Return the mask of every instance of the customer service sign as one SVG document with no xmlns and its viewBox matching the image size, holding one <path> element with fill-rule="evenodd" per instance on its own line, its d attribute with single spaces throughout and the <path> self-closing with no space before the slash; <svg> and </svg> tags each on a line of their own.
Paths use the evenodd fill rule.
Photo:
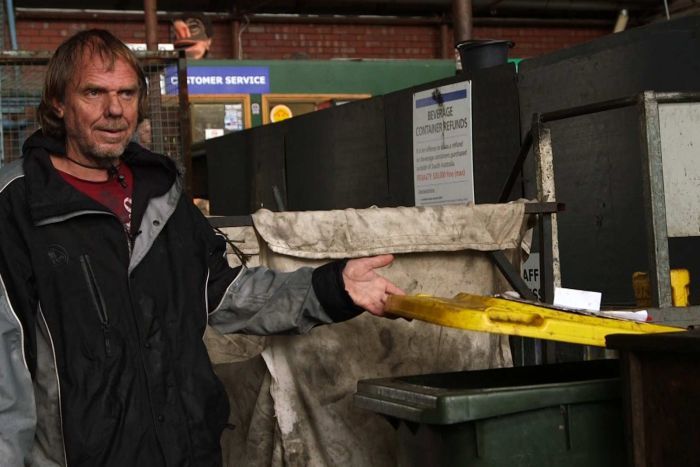
<svg viewBox="0 0 700 467">
<path fill-rule="evenodd" d="M 413 94 L 413 143 L 415 202 L 416 206 L 422 206 L 466 203 L 474 200 L 471 81 L 465 81 Z"/>
<path fill-rule="evenodd" d="M 269 67 L 263 66 L 188 66 L 187 72 L 188 93 L 193 95 L 250 94 L 266 94 L 270 92 L 270 74 Z M 178 73 L 175 66 L 166 67 L 165 78 L 165 93 L 170 95 L 178 93 L 179 89 Z"/>
</svg>

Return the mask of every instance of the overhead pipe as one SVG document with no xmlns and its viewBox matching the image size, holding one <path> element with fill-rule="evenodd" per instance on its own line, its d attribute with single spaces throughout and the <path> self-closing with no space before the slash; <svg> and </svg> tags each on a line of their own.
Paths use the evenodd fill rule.
<svg viewBox="0 0 700 467">
<path fill-rule="evenodd" d="M 454 44 L 472 39 L 473 33 L 472 0 L 452 0 L 452 16 L 453 24 Z"/>
<path fill-rule="evenodd" d="M 499 1 L 489 0 L 473 0 L 473 10 L 549 10 L 572 11 L 618 11 L 623 8 L 630 10 L 649 8 L 655 8 L 658 4 L 654 1 L 649 1 L 640 5 L 639 1 L 591 0 L 504 0 Z M 431 2 L 421 1 L 422 4 L 432 3 L 437 7 L 449 8 L 453 0 L 435 0 Z M 390 3 L 394 6 L 416 6 L 417 2 L 413 0 L 396 0 Z M 348 0 L 354 3 L 358 0 Z M 382 3 L 374 1 L 369 3 Z"/>
<path fill-rule="evenodd" d="M 378 14 L 377 12 L 385 12 L 389 9 L 402 10 L 407 14 L 419 11 L 445 12 L 450 10 L 454 0 L 334 0 L 330 2 L 326 0 L 306 0 L 302 1 L 272 1 L 264 2 L 269 11 L 277 13 L 314 12 L 323 12 L 327 13 L 340 11 L 345 13 Z M 653 9 L 660 6 L 658 0 L 649 0 L 642 2 L 633 0 L 473 0 L 474 11 L 489 10 L 496 9 L 533 10 L 590 11 L 618 11 L 623 8 L 633 11 L 641 9 Z M 260 11 L 261 7 L 254 7 L 250 9 Z M 255 2 L 246 2 L 250 4 Z"/>
<path fill-rule="evenodd" d="M 158 51 L 157 27 L 158 23 L 157 16 L 157 6 L 156 4 L 157 0 L 144 0 L 145 31 L 146 33 L 146 46 L 148 51 Z"/>
<path fill-rule="evenodd" d="M 425 11 L 440 12 L 449 11 L 453 4 L 453 0 L 349 0 L 335 0 L 331 2 L 324 0 L 309 0 L 302 2 L 285 2 L 286 4 L 275 9 L 274 2 L 267 2 L 268 11 L 278 13 L 295 13 L 292 9 L 296 8 L 296 12 L 330 12 L 332 6 L 335 11 L 342 11 L 355 14 L 372 14 L 392 8 L 396 11 L 403 10 L 407 15 L 411 12 Z M 639 1 L 628 0 L 497 0 L 473 0 L 473 11 L 494 10 L 557 10 L 570 12 L 575 11 L 618 11 L 622 8 L 626 8 L 631 11 L 642 9 L 654 9 L 659 5 L 656 0 L 650 0 L 641 4 Z"/>
<path fill-rule="evenodd" d="M 640 6 L 640 2 L 618 1 L 590 1 L 578 0 L 574 1 L 566 0 L 505 0 L 498 2 L 494 5 L 492 1 L 475 0 L 474 10 L 486 9 L 502 11 L 511 10 L 560 11 L 572 12 L 597 11 L 618 11 L 624 8 L 628 10 L 637 10 L 645 8 L 654 8 L 656 4 L 651 2 L 646 5 Z"/>
<path fill-rule="evenodd" d="M 16 21 L 15 17 L 14 10 L 13 0 L 6 0 L 6 6 L 8 22 L 12 50 L 18 50 L 18 45 L 16 29 Z"/>
<path fill-rule="evenodd" d="M 438 16 L 419 16 L 411 17 L 389 16 L 321 15 L 298 15 L 252 14 L 246 16 L 250 23 L 331 24 L 390 25 L 441 25 L 446 20 Z M 98 21 L 102 20 L 119 21 L 137 21 L 143 19 L 143 11 L 87 10 L 63 9 L 39 9 L 17 8 L 16 13 L 17 18 L 38 20 L 47 19 L 65 19 Z M 471 18 L 474 26 L 505 26 L 509 27 L 524 26 L 563 27 L 610 27 L 612 23 L 609 19 L 575 18 L 570 19 L 509 17 L 505 18 L 480 16 Z M 236 17 L 226 13 L 207 14 L 214 21 L 232 21 Z M 169 18 L 171 13 L 158 11 L 157 16 L 163 18 Z"/>
</svg>

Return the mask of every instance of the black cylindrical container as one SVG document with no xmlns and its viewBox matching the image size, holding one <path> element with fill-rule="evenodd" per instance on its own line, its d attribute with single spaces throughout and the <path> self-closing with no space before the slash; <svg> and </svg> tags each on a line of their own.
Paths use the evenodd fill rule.
<svg viewBox="0 0 700 467">
<path fill-rule="evenodd" d="M 457 43 L 456 47 L 460 55 L 460 60 L 463 72 L 466 72 L 478 69 L 491 67 L 506 63 L 508 56 L 508 49 L 514 46 L 513 41 L 501 40 L 468 40 Z"/>
</svg>

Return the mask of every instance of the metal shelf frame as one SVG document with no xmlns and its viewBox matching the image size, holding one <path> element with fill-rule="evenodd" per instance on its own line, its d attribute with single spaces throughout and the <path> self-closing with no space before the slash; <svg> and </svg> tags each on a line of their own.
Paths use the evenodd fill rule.
<svg viewBox="0 0 700 467">
<path fill-rule="evenodd" d="M 523 145 L 502 191 L 500 201 L 508 199 L 532 147 L 538 160 L 538 166 L 547 165 L 551 168 L 553 159 L 551 135 L 546 123 L 616 109 L 635 106 L 639 108 L 641 137 L 640 145 L 643 167 L 643 184 L 646 219 L 648 267 L 650 274 L 653 307 L 664 309 L 672 306 L 666 213 L 662 159 L 659 111 L 659 104 L 700 102 L 700 92 L 662 92 L 646 91 L 637 95 L 543 113 L 537 113 L 533 115 L 531 127 L 523 139 Z M 542 285 L 543 290 L 557 285 L 558 273 L 558 257 L 557 239 L 553 238 L 553 275 L 545 276 L 556 279 L 554 283 L 548 282 Z M 549 193 L 538 181 L 538 199 L 545 202 Z M 556 237 L 556 225 L 553 233 Z M 553 173 L 548 175 L 553 180 Z M 548 300 L 552 295 L 546 294 Z M 547 255 L 549 250 L 544 250 Z"/>
</svg>

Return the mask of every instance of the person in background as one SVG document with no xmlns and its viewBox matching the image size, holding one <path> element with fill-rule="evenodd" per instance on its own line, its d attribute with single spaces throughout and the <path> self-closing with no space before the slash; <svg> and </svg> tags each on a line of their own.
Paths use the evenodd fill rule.
<svg viewBox="0 0 700 467">
<path fill-rule="evenodd" d="M 147 149 L 152 149 L 152 129 L 150 119 L 144 118 L 138 125 L 135 132 L 133 139 L 138 144 Z"/>
<path fill-rule="evenodd" d="M 176 18 L 172 21 L 175 37 L 174 45 L 175 49 L 184 49 L 188 58 L 198 60 L 206 57 L 212 44 L 213 30 L 211 20 L 205 15 L 197 13 L 186 13 Z"/>
<path fill-rule="evenodd" d="M 224 333 L 275 334 L 304 333 L 316 326 L 351 319 L 365 310 L 381 317 L 387 296 L 403 292 L 375 271 L 393 261 L 391 255 L 332 262 L 318 268 L 281 273 L 265 268 L 228 267 L 225 252 L 226 244 L 182 190 L 182 178 L 171 158 L 151 152 L 130 140 L 146 113 L 147 93 L 145 77 L 130 49 L 106 30 L 88 30 L 75 35 L 59 46 L 48 65 L 39 114 L 42 127 L 24 143 L 23 158 L 0 170 L 0 462 L 4 467 L 29 465 L 114 466 L 216 466 L 221 465 L 220 438 L 228 419 L 228 400 L 221 382 L 214 375 L 202 338 L 207 323 Z"/>
</svg>

